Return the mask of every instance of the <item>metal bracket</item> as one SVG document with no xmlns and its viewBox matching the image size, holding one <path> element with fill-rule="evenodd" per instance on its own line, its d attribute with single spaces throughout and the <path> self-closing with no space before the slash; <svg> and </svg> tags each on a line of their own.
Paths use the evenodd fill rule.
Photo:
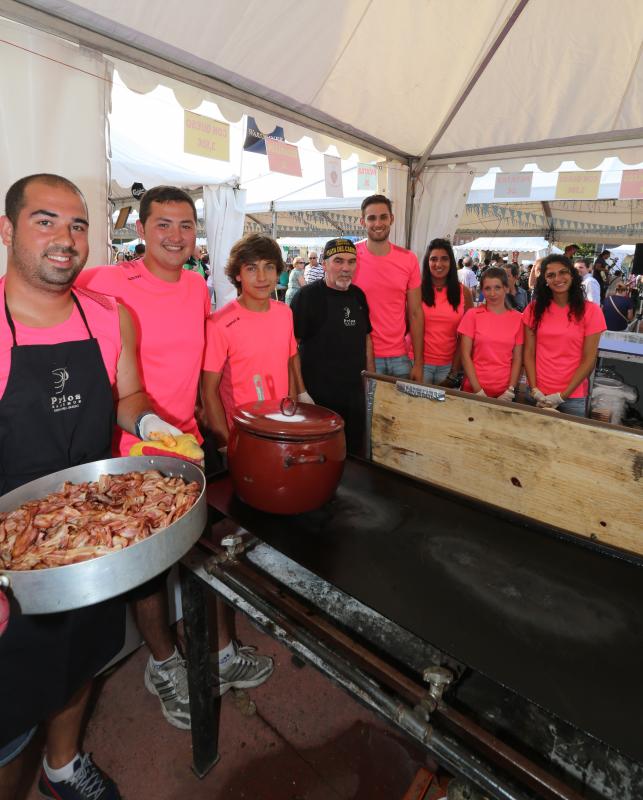
<svg viewBox="0 0 643 800">
<path fill-rule="evenodd" d="M 446 392 L 442 389 L 435 388 L 423 385 L 401 381 L 396 381 L 396 390 L 401 393 L 414 397 L 418 397 L 443 402 L 446 400 Z"/>
<path fill-rule="evenodd" d="M 216 564 L 233 563 L 237 561 L 237 557 L 245 551 L 251 544 L 251 537 L 244 537 L 242 533 L 227 534 L 222 538 L 220 543 L 224 550 L 214 555 L 212 559 Z"/>
</svg>

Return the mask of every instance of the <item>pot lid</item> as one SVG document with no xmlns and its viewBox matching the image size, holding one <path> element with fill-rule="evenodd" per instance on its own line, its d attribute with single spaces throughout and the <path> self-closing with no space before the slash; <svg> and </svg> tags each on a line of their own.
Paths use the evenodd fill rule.
<svg viewBox="0 0 643 800">
<path fill-rule="evenodd" d="M 234 423 L 241 429 L 249 430 L 256 434 L 272 438 L 298 439 L 325 436 L 341 431 L 345 425 L 340 415 L 325 407 L 308 403 L 297 402 L 287 397 L 280 401 L 276 400 L 256 401 L 238 406 L 232 415 Z"/>
</svg>

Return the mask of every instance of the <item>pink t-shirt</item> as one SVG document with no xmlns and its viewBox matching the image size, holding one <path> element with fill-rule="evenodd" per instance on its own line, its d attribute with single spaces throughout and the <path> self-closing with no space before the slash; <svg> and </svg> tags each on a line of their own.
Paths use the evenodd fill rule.
<svg viewBox="0 0 643 800">
<path fill-rule="evenodd" d="M 458 326 L 464 314 L 464 295 L 462 286 L 460 286 L 460 301 L 456 311 L 448 300 L 446 287 L 434 290 L 435 303 L 433 307 L 422 302 L 425 323 L 424 332 L 424 363 L 430 365 L 447 365 L 452 364 L 457 345 L 457 332 Z"/>
<path fill-rule="evenodd" d="M 202 365 L 205 342 L 204 323 L 210 312 L 210 300 L 205 282 L 199 274 L 181 269 L 177 283 L 169 283 L 153 276 L 145 266 L 143 259 L 114 265 L 82 270 L 75 284 L 112 295 L 128 309 L 133 319 L 137 335 L 137 355 L 139 373 L 154 410 L 161 418 L 201 440 L 194 415 L 198 384 Z M 116 441 L 117 452 L 127 456 L 132 445 L 138 441 L 133 435 L 119 429 Z"/>
<path fill-rule="evenodd" d="M 117 305 L 114 299 L 97 293 L 77 289 L 75 293 L 84 311 L 91 333 L 97 340 L 110 383 L 114 386 L 121 347 L 120 325 Z M 34 328 L 25 326 L 14 320 L 16 331 L 16 340 L 18 345 L 46 345 L 88 339 L 89 335 L 76 305 L 67 321 L 55 326 L 46 328 Z M 4 277 L 0 281 L 0 398 L 4 394 L 10 370 L 13 339 L 6 317 L 4 303 Z"/>
<path fill-rule="evenodd" d="M 219 390 L 229 427 L 231 423 L 233 410 L 240 405 L 260 399 L 278 400 L 288 395 L 289 384 L 288 359 L 296 354 L 297 346 L 293 330 L 293 317 L 289 306 L 271 300 L 269 312 L 248 311 L 236 299 L 213 314 L 207 324 L 207 344 L 203 370 L 222 374 Z"/>
<path fill-rule="evenodd" d="M 381 358 L 405 355 L 406 311 L 407 290 L 421 287 L 421 277 L 419 263 L 414 253 L 391 243 L 389 254 L 385 256 L 374 256 L 368 251 L 366 241 L 357 243 L 357 268 L 352 282 L 362 289 L 366 295 L 373 330 L 371 334 L 375 357 Z"/>
<path fill-rule="evenodd" d="M 583 318 L 579 321 L 573 316 L 568 318 L 569 306 L 559 306 L 552 301 L 541 318 L 536 334 L 536 375 L 537 387 L 546 394 L 551 394 L 564 391 L 582 359 L 584 340 L 587 336 L 605 331 L 606 325 L 602 309 L 595 303 L 585 302 Z M 523 312 L 523 323 L 532 330 L 534 326 L 534 304 L 532 301 Z M 589 387 L 587 378 L 570 394 L 571 398 L 587 396 Z"/>
<path fill-rule="evenodd" d="M 478 380 L 488 397 L 497 397 L 509 387 L 514 346 L 523 344 L 523 334 L 522 315 L 514 310 L 505 310 L 502 314 L 497 314 L 483 306 L 467 310 L 458 327 L 458 333 L 473 339 L 472 359 Z M 473 392 L 472 386 L 469 381 L 465 378 L 462 391 Z"/>
</svg>

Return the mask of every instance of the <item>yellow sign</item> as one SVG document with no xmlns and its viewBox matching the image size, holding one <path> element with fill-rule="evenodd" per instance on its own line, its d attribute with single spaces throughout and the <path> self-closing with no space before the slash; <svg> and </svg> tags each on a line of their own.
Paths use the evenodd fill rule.
<svg viewBox="0 0 643 800">
<path fill-rule="evenodd" d="M 579 171 L 575 172 L 559 172 L 555 197 L 556 199 L 591 200 L 597 198 L 601 176 L 601 171 L 592 171 L 584 172 Z"/>
<path fill-rule="evenodd" d="M 229 161 L 230 138 L 229 133 L 229 124 L 185 110 L 184 115 L 184 152 L 196 155 L 223 161 Z"/>
</svg>

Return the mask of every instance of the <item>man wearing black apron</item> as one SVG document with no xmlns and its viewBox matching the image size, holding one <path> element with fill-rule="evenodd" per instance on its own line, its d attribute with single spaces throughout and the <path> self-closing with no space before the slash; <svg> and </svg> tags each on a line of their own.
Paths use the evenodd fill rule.
<svg viewBox="0 0 643 800">
<path fill-rule="evenodd" d="M 295 336 L 298 340 L 303 383 L 315 402 L 333 410 L 344 418 L 348 452 L 363 456 L 366 422 L 366 401 L 360 372 L 365 369 L 375 371 L 370 333 L 371 329 L 367 302 L 363 291 L 351 283 L 356 267 L 356 247 L 349 239 L 339 238 L 327 241 L 323 255 L 324 278 L 302 288 L 293 299 L 291 306 L 293 312 Z"/>
<path fill-rule="evenodd" d="M 71 291 L 71 286 L 88 258 L 87 208 L 80 190 L 67 180 L 55 175 L 34 175 L 16 182 L 6 195 L 6 216 L 0 217 L 0 234 L 7 249 L 7 274 L 0 287 L 0 495 L 39 477 L 68 467 L 110 457 L 116 395 L 118 423 L 130 432 L 151 406 L 137 375 L 135 330 L 128 313 L 109 298 Z M 114 783 L 97 769 L 88 754 L 79 754 L 80 729 L 93 676 L 120 650 L 124 637 L 124 602 L 118 598 L 76 611 L 49 615 L 23 616 L 12 601 L 10 622 L 0 642 L 0 800 L 14 799 L 21 754 L 39 722 L 47 720 L 47 750 L 39 785 L 42 796 L 64 800 L 117 800 L 120 796 Z M 104 313 L 113 313 L 116 343 L 113 360 L 114 388 L 110 379 L 104 355 L 88 320 L 93 303 L 100 302 Z M 57 329 L 70 324 L 79 330 L 79 337 L 63 342 Z M 62 382 L 65 390 L 59 398 L 52 382 Z M 23 342 L 33 336 L 40 341 L 36 344 Z"/>
</svg>

